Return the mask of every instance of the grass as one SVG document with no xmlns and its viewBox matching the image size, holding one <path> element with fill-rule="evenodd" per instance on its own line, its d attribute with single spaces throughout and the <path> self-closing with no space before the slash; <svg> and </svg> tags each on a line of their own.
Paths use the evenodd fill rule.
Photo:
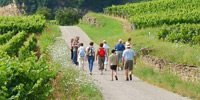
<svg viewBox="0 0 200 100">
<path fill-rule="evenodd" d="M 141 79 L 157 86 L 161 87 L 165 89 L 181 95 L 184 96 L 190 97 L 190 98 L 199 100 L 200 98 L 200 85 L 196 83 L 182 81 L 179 77 L 174 75 L 175 74 L 170 74 L 167 70 L 162 72 L 153 71 L 155 70 L 151 67 L 145 64 L 144 64 L 138 60 L 137 67 L 138 68 L 134 68 L 134 75 L 138 76 Z"/>
<path fill-rule="evenodd" d="M 200 47 L 197 45 L 192 46 L 192 47 L 186 44 L 166 42 L 158 39 L 157 34 L 158 30 L 160 29 L 159 27 L 153 28 L 149 28 L 138 30 L 133 31 L 130 33 L 123 33 L 123 29 L 120 21 L 117 20 L 109 17 L 105 17 L 104 15 L 105 25 L 106 26 L 100 27 L 100 28 L 83 23 L 79 24 L 78 26 L 82 28 L 88 35 L 88 36 L 98 44 L 104 40 L 107 40 L 108 45 L 113 48 L 114 48 L 114 45 L 119 41 L 117 40 L 121 39 L 125 41 L 130 37 L 132 38 L 132 44 L 135 44 L 134 48 L 137 52 L 138 53 L 140 48 L 143 47 L 148 47 L 152 49 L 153 49 L 153 51 L 150 55 L 166 59 L 173 62 L 186 64 L 200 66 Z M 149 33 L 150 31 L 151 35 L 149 37 Z"/>
<path fill-rule="evenodd" d="M 55 43 L 52 46 L 48 47 L 47 51 L 51 57 L 52 63 L 56 65 L 57 66 L 55 71 L 58 72 L 60 72 L 60 76 L 61 77 L 57 78 L 58 81 L 56 85 L 57 86 L 52 98 L 54 100 L 77 100 L 103 100 L 102 94 L 101 93 L 95 84 L 93 79 L 88 75 L 83 72 L 81 72 L 77 66 L 73 66 L 70 59 L 70 50 L 67 44 L 64 40 L 60 39 L 56 39 Z M 61 96 L 56 96 L 58 94 Z"/>
<path fill-rule="evenodd" d="M 200 64 L 200 47 L 196 45 L 192 46 L 192 47 L 186 44 L 182 44 L 167 42 L 158 39 L 157 34 L 160 28 L 159 27 L 142 29 L 138 30 L 135 30 L 129 33 L 123 33 L 123 29 L 121 23 L 119 22 L 115 19 L 109 18 L 104 16 L 103 18 L 106 19 L 111 19 L 105 21 L 105 26 L 101 27 L 95 27 L 88 24 L 86 24 L 82 23 L 78 25 L 80 27 L 87 33 L 89 37 L 97 43 L 97 44 L 101 42 L 105 39 L 112 50 L 119 39 L 121 39 L 125 41 L 130 37 L 132 38 L 132 44 L 134 44 L 133 48 L 136 52 L 139 57 L 139 51 L 141 47 L 148 47 L 152 49 L 153 49 L 153 51 L 150 55 L 166 59 L 173 62 L 186 64 L 199 66 Z M 134 74 L 143 80 L 168 90 L 179 94 L 183 96 L 185 96 L 196 99 L 200 99 L 200 85 L 196 83 L 189 82 L 185 82 L 180 79 L 176 76 L 172 74 L 170 74 L 166 72 L 157 72 L 152 68 L 147 65 L 146 65 L 139 61 L 139 58 L 138 60 L 137 69 L 134 69 Z M 151 35 L 148 35 L 150 31 Z"/>
<path fill-rule="evenodd" d="M 96 40 L 94 41 L 98 44 L 102 42 L 103 42 L 104 39 L 111 38 L 114 36 L 115 36 L 123 34 L 123 30 L 122 25 L 121 27 L 122 22 L 112 18 L 106 17 L 105 18 L 102 14 L 101 17 L 102 15 L 101 20 L 104 20 L 105 21 L 105 25 L 103 27 L 99 27 L 101 28 L 95 26 L 84 23 L 80 23 L 78 26 L 82 28 L 89 36 L 92 40 Z M 98 15 L 99 17 L 99 14 Z"/>
<path fill-rule="evenodd" d="M 43 31 L 41 35 L 39 40 L 40 44 L 40 51 L 42 52 L 46 52 L 46 48 L 50 45 L 51 45 L 55 42 L 55 38 L 61 36 L 61 32 L 58 26 L 59 25 L 50 24 L 46 24 L 46 27 Z"/>
</svg>

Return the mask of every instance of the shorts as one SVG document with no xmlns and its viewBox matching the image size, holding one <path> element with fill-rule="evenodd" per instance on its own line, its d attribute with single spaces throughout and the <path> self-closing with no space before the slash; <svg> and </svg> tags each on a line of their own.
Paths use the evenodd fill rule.
<svg viewBox="0 0 200 100">
<path fill-rule="evenodd" d="M 118 51 L 116 52 L 118 57 L 118 62 L 121 62 L 122 64 L 122 57 L 123 51 Z"/>
<path fill-rule="evenodd" d="M 133 60 L 126 60 L 125 63 L 125 69 L 133 70 Z"/>
<path fill-rule="evenodd" d="M 111 65 L 111 70 L 115 70 L 116 72 L 117 68 L 117 65 Z"/>
<path fill-rule="evenodd" d="M 98 56 L 98 60 L 99 70 L 103 70 L 104 68 L 104 66 L 105 56 Z"/>
</svg>

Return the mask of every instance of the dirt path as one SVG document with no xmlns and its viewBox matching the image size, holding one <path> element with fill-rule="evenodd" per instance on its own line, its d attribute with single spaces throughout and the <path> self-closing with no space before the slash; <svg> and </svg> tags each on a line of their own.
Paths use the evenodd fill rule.
<svg viewBox="0 0 200 100">
<path fill-rule="evenodd" d="M 129 33 L 132 31 L 131 27 L 131 23 L 126 19 L 124 19 L 120 17 L 110 16 L 105 16 L 108 17 L 114 18 L 122 22 L 122 26 L 123 26 L 124 33 L 128 34 Z"/>
<path fill-rule="evenodd" d="M 188 100 L 188 98 L 182 97 L 176 94 L 163 89 L 149 84 L 142 81 L 138 78 L 134 76 L 133 79 L 133 81 L 128 81 L 130 82 L 125 81 L 125 76 L 124 71 L 118 71 L 118 75 L 119 79 L 118 81 L 110 81 L 111 79 L 110 74 L 110 70 L 105 72 L 104 71 L 104 75 L 100 75 L 100 72 L 98 71 L 97 62 L 95 62 L 93 72 L 93 77 L 98 81 L 97 84 L 99 86 L 105 100 Z M 62 32 L 62 38 L 65 39 L 69 46 L 70 44 L 70 39 L 76 36 L 79 36 L 80 38 L 80 42 L 82 42 L 85 44 L 84 47 L 88 46 L 89 42 L 91 41 L 84 31 L 82 31 L 79 27 L 73 26 L 60 26 L 60 28 Z M 85 69 L 88 70 L 89 70 L 87 62 L 85 65 Z M 95 48 L 97 48 L 97 46 L 95 43 Z"/>
</svg>

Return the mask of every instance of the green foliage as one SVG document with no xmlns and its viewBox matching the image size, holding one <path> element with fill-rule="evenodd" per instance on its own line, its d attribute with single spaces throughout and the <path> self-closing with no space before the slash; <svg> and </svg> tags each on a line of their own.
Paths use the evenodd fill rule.
<svg viewBox="0 0 200 100">
<path fill-rule="evenodd" d="M 62 10 L 58 10 L 56 13 L 55 19 L 56 19 L 59 24 L 64 26 L 65 25 L 74 25 L 79 23 L 80 16 L 79 15 L 77 11 L 76 11 L 72 8 L 65 8 Z"/>
<path fill-rule="evenodd" d="M 134 75 L 135 75 L 141 79 L 155 85 L 166 89 L 170 91 L 174 92 L 183 96 L 186 96 L 196 100 L 200 99 L 200 95 L 199 97 L 200 91 L 200 87 L 198 83 L 194 83 L 189 81 L 184 81 L 182 80 L 177 76 L 171 73 L 169 73 L 167 69 L 162 72 L 155 71 L 151 66 L 144 64 L 140 61 L 138 61 L 137 66 L 137 68 L 134 68 L 134 72 L 133 70 Z"/>
<path fill-rule="evenodd" d="M 33 100 L 43 100 L 47 99 L 49 95 L 53 90 L 52 86 L 49 85 L 50 79 L 54 77 L 55 77 L 56 73 L 52 70 L 50 69 L 50 65 L 47 63 L 45 54 L 44 56 L 43 54 L 39 59 L 36 56 L 32 55 L 22 62 L 18 60 L 19 59 L 15 57 L 11 58 L 10 57 L 3 54 L 0 54 L 0 75 L 0 99 L 3 100 L 9 100 L 7 99 L 16 100 L 28 100 L 26 99 Z"/>
<path fill-rule="evenodd" d="M 5 6 L 11 3 L 12 3 L 13 0 L 0 0 L 0 7 Z"/>
<path fill-rule="evenodd" d="M 200 7 L 199 6 L 200 2 L 197 0 L 167 0 L 163 1 L 159 1 L 147 2 L 133 4 L 129 4 L 116 6 L 109 7 L 104 9 L 104 12 L 110 15 L 121 16 L 128 18 L 132 23 L 135 23 L 136 27 L 139 28 L 152 27 L 159 26 L 165 24 L 170 25 L 180 23 L 198 23 L 200 22 L 199 11 Z"/>
<path fill-rule="evenodd" d="M 45 16 L 46 19 L 49 20 L 50 20 L 52 15 L 51 14 L 51 9 L 46 7 L 41 7 L 37 8 L 36 14 L 42 15 Z"/>
<path fill-rule="evenodd" d="M 39 40 L 40 42 L 40 51 L 44 53 L 46 53 L 46 50 L 48 46 L 53 44 L 55 41 L 56 37 L 57 37 L 61 36 L 61 32 L 58 26 L 53 24 L 47 24 L 45 29 L 42 33 L 42 35 L 41 35 Z"/>
<path fill-rule="evenodd" d="M 0 49 L 6 52 L 7 52 L 8 55 L 12 56 L 16 54 L 19 50 L 26 40 L 27 32 L 23 31 L 21 32 L 20 32 L 16 35 L 9 41 L 5 44 L 0 46 Z"/>
<path fill-rule="evenodd" d="M 101 26 L 103 27 L 96 27 L 90 24 L 84 23 L 80 23 L 78 26 L 82 28 L 84 31 L 85 32 L 89 35 L 92 40 L 95 40 L 96 43 L 101 43 L 103 39 L 104 40 L 108 38 L 111 38 L 118 35 L 123 34 L 123 31 L 122 22 L 115 19 L 103 16 L 103 14 L 94 14 L 93 12 L 92 16 L 94 17 L 98 16 L 96 17 L 101 19 L 99 20 L 101 21 L 105 24 Z"/>
<path fill-rule="evenodd" d="M 46 21 L 44 16 L 34 15 L 30 16 L 0 16 L 0 34 L 6 33 L 8 31 L 17 30 L 15 31 L 20 31 L 24 30 L 28 32 L 29 33 L 38 33 L 42 32 L 43 28 L 44 30 L 45 24 Z"/>
<path fill-rule="evenodd" d="M 22 46 L 18 53 L 18 58 L 21 60 L 19 61 L 24 61 L 26 58 L 31 56 L 31 53 L 35 51 L 37 44 L 37 40 L 34 34 L 32 34 L 27 40 L 25 43 L 25 46 Z"/>
<path fill-rule="evenodd" d="M 200 35 L 200 25 L 198 24 L 176 24 L 178 25 L 168 26 L 164 26 L 160 31 L 158 35 L 159 39 L 166 39 L 167 41 L 176 42 L 189 43 L 193 45 L 195 44 L 199 44 L 200 46 L 200 40 L 199 42 L 200 38 L 199 39 Z"/>
<path fill-rule="evenodd" d="M 2 35 L 0 35 L 0 45 L 3 45 L 4 44 L 12 38 L 17 32 L 15 31 L 8 31 L 8 32 Z"/>
</svg>

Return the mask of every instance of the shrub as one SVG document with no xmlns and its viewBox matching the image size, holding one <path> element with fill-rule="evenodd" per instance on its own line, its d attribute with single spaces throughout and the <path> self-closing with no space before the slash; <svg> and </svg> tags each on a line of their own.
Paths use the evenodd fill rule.
<svg viewBox="0 0 200 100">
<path fill-rule="evenodd" d="M 49 20 L 51 19 L 52 14 L 51 13 L 51 9 L 46 7 L 41 7 L 37 8 L 36 14 L 37 14 L 45 16 L 46 19 Z"/>
<path fill-rule="evenodd" d="M 79 15 L 77 11 L 76 11 L 72 8 L 64 8 L 66 9 L 56 11 L 56 15 L 55 18 L 59 24 L 64 26 L 65 25 L 74 25 L 79 23 L 80 16 Z"/>
</svg>

